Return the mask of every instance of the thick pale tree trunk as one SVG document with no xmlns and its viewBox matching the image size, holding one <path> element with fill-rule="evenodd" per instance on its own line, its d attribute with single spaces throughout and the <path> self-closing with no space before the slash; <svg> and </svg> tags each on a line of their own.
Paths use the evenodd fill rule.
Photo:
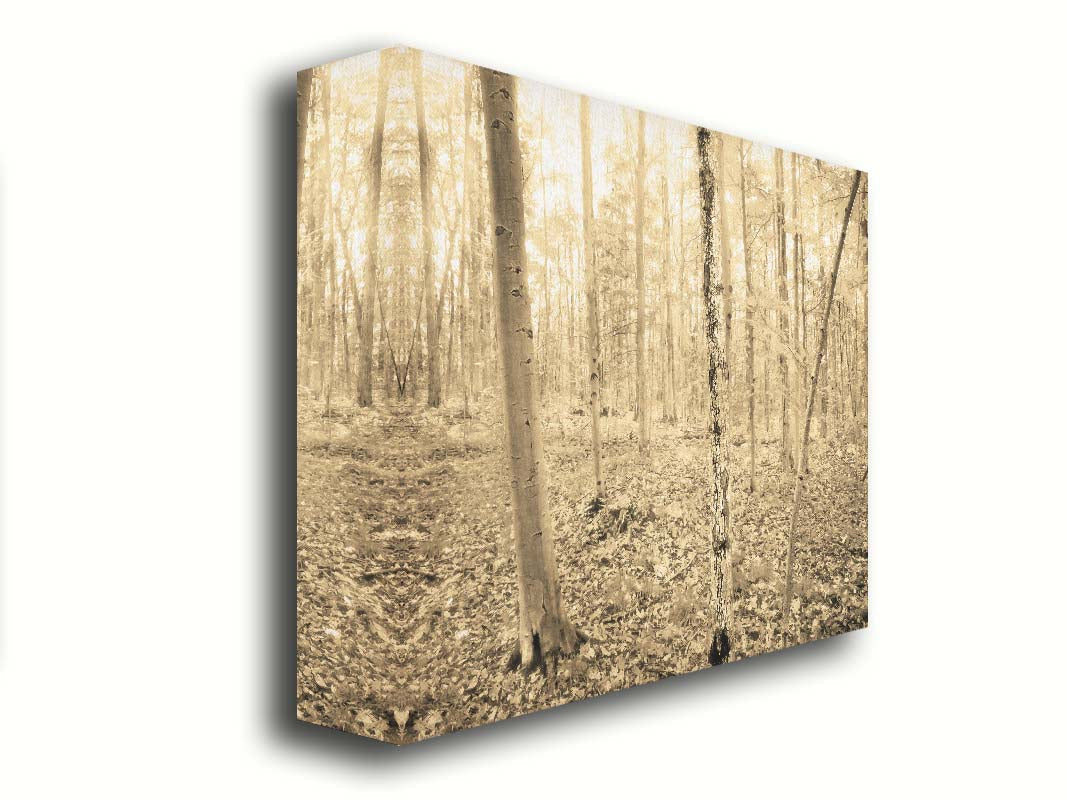
<svg viewBox="0 0 1067 800">
<path fill-rule="evenodd" d="M 724 663 L 730 659 L 732 622 L 732 582 L 730 558 L 730 533 L 727 410 L 723 402 L 728 384 L 722 328 L 722 310 L 723 288 L 720 271 L 716 269 L 713 237 L 716 191 L 709 149 L 710 132 L 698 127 L 697 134 L 702 219 L 703 271 L 703 295 L 705 311 L 705 332 L 708 348 L 708 372 L 711 461 L 712 624 L 708 657 L 712 666 Z"/>
<path fill-rule="evenodd" d="M 756 391 L 754 316 L 755 312 L 755 301 L 753 289 L 751 251 L 748 226 L 744 145 L 744 141 L 738 138 L 738 150 L 740 175 L 739 188 L 741 212 L 742 244 L 743 248 L 746 289 L 746 309 L 745 313 L 746 329 L 747 402 L 749 457 L 749 492 L 754 493 L 756 488 L 755 469 L 756 440 L 755 433 L 755 399 Z"/>
<path fill-rule="evenodd" d="M 831 275 L 826 306 L 823 316 L 815 364 L 812 372 L 801 445 L 801 453 L 797 464 L 794 487 L 793 506 L 787 543 L 785 582 L 782 604 L 782 636 L 784 645 L 789 645 L 789 624 L 792 602 L 795 540 L 806 472 L 811 423 L 817 395 L 820 366 L 825 353 L 832 306 L 849 222 L 862 176 L 861 171 L 855 170 L 849 197 L 845 211 Z"/>
<path fill-rule="evenodd" d="M 587 348 L 590 420 L 592 443 L 592 457 L 594 484 L 594 509 L 603 503 L 604 491 L 601 467 L 600 400 L 601 385 L 599 306 L 596 269 L 591 155 L 591 137 L 588 96 L 580 97 L 580 123 L 582 179 L 584 260 L 585 266 L 585 287 L 587 318 Z"/>
<path fill-rule="evenodd" d="M 647 454 L 649 443 L 649 420 L 648 397 L 646 377 L 646 344 L 645 340 L 646 310 L 644 262 L 644 216 L 646 171 L 645 116 L 644 111 L 639 111 L 637 118 L 637 157 L 635 181 L 635 242 L 637 309 L 636 347 L 637 375 L 637 399 L 639 452 Z"/>
<path fill-rule="evenodd" d="M 426 127 L 422 61 L 422 54 L 416 50 L 414 54 L 414 90 L 419 156 L 419 169 L 421 212 L 421 229 L 426 348 L 427 384 L 427 404 L 432 407 L 438 407 L 441 402 L 441 379 L 439 359 L 439 344 L 438 305 L 433 301 L 436 295 L 434 278 L 431 180 L 431 168 L 428 135 Z"/>
<path fill-rule="evenodd" d="M 373 344 L 375 299 L 378 293 L 377 278 L 378 244 L 385 114 L 390 73 L 388 58 L 384 52 L 380 56 L 377 80 L 377 98 L 369 161 L 370 178 L 367 215 L 367 258 L 364 282 L 364 304 L 360 334 L 360 357 L 357 387 L 357 402 L 362 408 L 373 404 Z"/>
<path fill-rule="evenodd" d="M 517 80 L 512 76 L 484 68 L 480 69 L 493 225 L 495 295 L 497 314 L 497 332 L 504 384 L 504 410 L 511 475 L 511 495 L 519 597 L 518 644 L 511 663 L 529 670 L 542 662 L 550 679 L 554 680 L 558 658 L 575 650 L 579 639 L 564 609 L 557 572 L 552 521 L 548 506 L 537 380 L 526 260 L 522 160 L 518 129 Z"/>
</svg>

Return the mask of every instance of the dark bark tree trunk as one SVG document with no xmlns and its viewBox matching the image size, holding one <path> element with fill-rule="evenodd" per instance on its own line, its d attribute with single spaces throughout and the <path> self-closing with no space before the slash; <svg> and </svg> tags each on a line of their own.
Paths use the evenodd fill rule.
<svg viewBox="0 0 1067 800">
<path fill-rule="evenodd" d="M 709 150 L 710 131 L 698 127 L 697 134 L 702 220 L 703 270 L 703 296 L 705 311 L 705 332 L 708 348 L 708 381 L 710 406 L 712 510 L 711 521 L 712 567 L 712 625 L 708 658 L 710 665 L 718 665 L 730 660 L 732 617 L 731 601 L 732 589 L 730 554 L 730 519 L 728 493 L 729 476 L 728 459 L 727 415 L 723 400 L 727 387 L 727 373 L 722 338 L 722 312 L 723 286 L 715 262 L 715 251 L 713 237 L 716 191 Z"/>
<path fill-rule="evenodd" d="M 551 682 L 555 680 L 557 659 L 576 650 L 579 638 L 564 609 L 557 572 L 552 518 L 548 507 L 537 380 L 526 260 L 522 162 L 517 113 L 517 80 L 512 76 L 484 68 L 480 69 L 493 224 L 495 289 L 497 316 L 497 332 L 504 383 L 504 410 L 511 475 L 511 495 L 519 596 L 518 643 L 511 663 L 529 670 L 542 663 Z"/>
</svg>

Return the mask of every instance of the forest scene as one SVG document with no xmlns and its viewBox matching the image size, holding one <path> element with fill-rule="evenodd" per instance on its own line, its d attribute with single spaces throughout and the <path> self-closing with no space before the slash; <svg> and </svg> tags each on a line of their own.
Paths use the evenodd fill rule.
<svg viewBox="0 0 1067 800">
<path fill-rule="evenodd" d="M 400 745 L 867 627 L 868 202 L 866 173 L 422 52 L 393 48 L 302 71 L 297 79 L 297 713 L 304 720 Z"/>
</svg>

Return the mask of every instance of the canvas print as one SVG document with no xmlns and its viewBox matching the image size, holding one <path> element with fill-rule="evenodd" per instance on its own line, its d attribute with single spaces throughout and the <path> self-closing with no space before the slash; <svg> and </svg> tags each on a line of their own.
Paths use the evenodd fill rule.
<svg viewBox="0 0 1067 800">
<path fill-rule="evenodd" d="M 302 720 L 402 745 L 700 669 L 745 669 L 736 661 L 867 626 L 867 176 L 860 171 L 413 49 L 395 47 L 308 69 L 297 75 L 297 442 L 297 714 Z"/>
</svg>

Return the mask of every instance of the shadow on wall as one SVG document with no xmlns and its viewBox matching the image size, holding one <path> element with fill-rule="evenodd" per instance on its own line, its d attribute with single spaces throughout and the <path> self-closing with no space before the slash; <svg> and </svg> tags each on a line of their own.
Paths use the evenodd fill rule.
<svg viewBox="0 0 1067 800">
<path fill-rule="evenodd" d="M 840 661 L 853 646 L 853 637 L 833 637 L 735 663 L 669 678 L 596 698 L 455 733 L 400 748 L 386 743 L 301 722 L 296 717 L 296 234 L 295 170 L 296 120 L 295 72 L 284 74 L 265 88 L 262 127 L 266 139 L 264 150 L 263 244 L 266 251 L 261 339 L 264 343 L 261 394 L 268 402 L 261 433 L 264 449 L 262 476 L 264 526 L 269 542 L 258 605 L 263 609 L 262 704 L 267 737 L 273 745 L 307 757 L 334 761 L 364 770 L 374 768 L 390 771 L 396 766 L 451 761 L 463 754 L 533 745 L 542 739 L 559 737 L 560 726 L 586 725 L 589 735 L 624 716 L 652 706 L 690 704 L 697 693 L 706 697 L 713 691 L 741 691 L 741 687 L 765 683 L 783 672 L 818 669 Z M 388 43 L 374 42 L 354 46 L 345 56 L 386 47 Z"/>
</svg>

